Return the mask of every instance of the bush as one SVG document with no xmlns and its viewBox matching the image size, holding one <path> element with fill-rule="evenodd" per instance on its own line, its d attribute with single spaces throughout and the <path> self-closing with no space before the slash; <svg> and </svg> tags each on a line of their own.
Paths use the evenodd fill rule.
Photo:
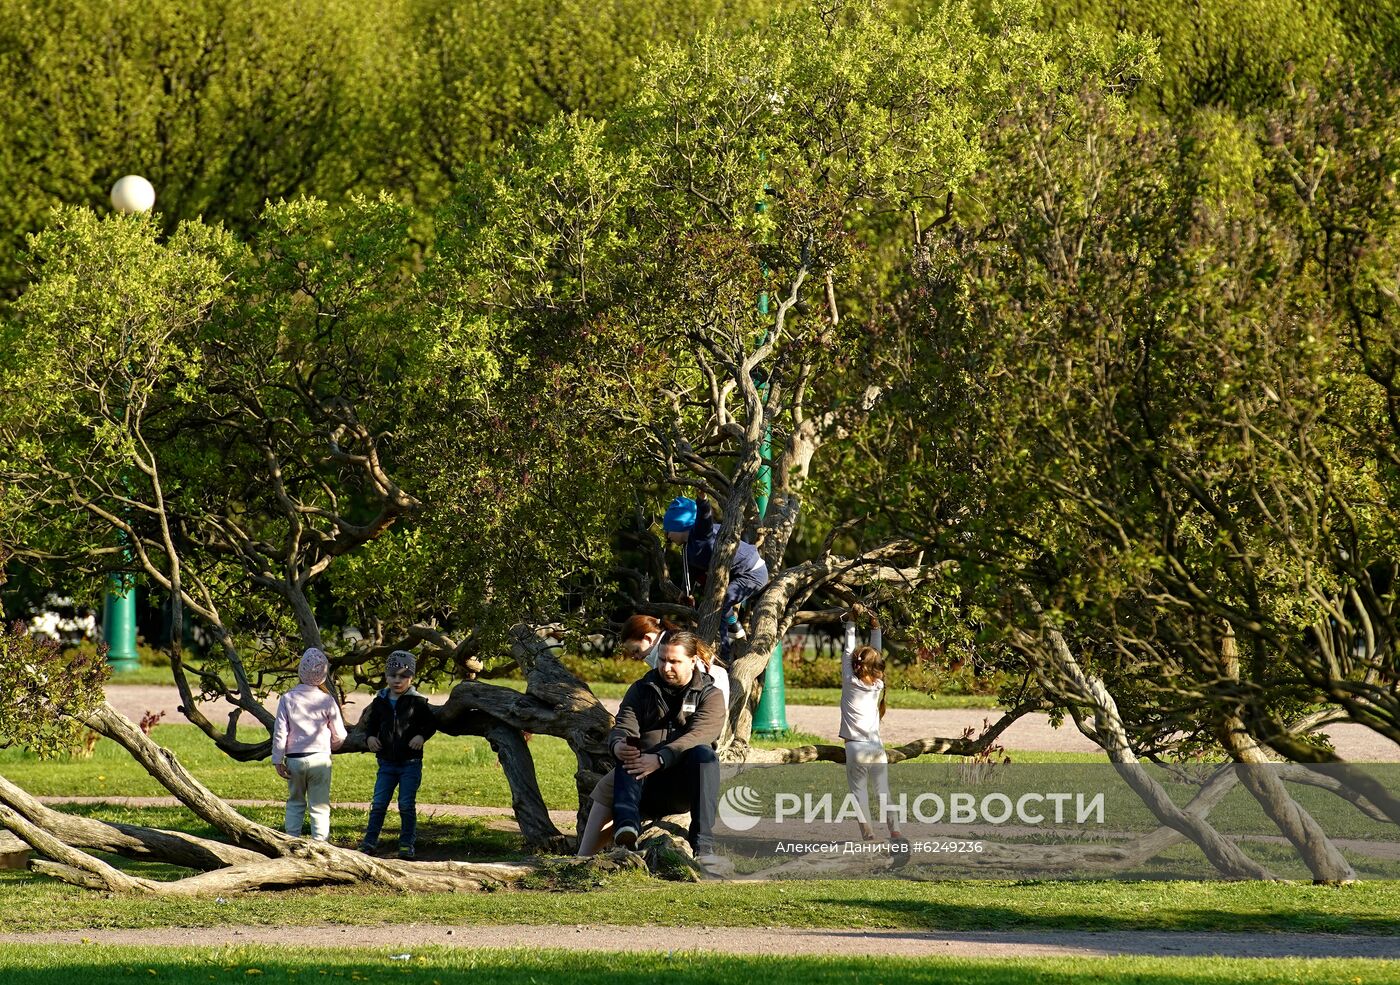
<svg viewBox="0 0 1400 985">
<path fill-rule="evenodd" d="M 7 629 L 0 623 L 0 747 L 14 743 L 44 757 L 62 754 L 82 746 L 85 729 L 81 719 L 103 700 L 103 687 L 109 674 L 101 653 L 69 659 L 55 641 L 28 634 L 21 623 Z"/>
<path fill-rule="evenodd" d="M 996 692 L 999 682 L 991 678 L 979 678 L 966 668 L 951 670 L 926 662 L 906 664 L 887 662 L 885 670 L 886 686 L 892 689 L 909 689 L 934 694 L 991 694 Z M 799 656 L 786 655 L 784 661 L 785 686 L 793 688 L 837 688 L 841 686 L 839 658 L 821 657 L 805 659 Z"/>
</svg>

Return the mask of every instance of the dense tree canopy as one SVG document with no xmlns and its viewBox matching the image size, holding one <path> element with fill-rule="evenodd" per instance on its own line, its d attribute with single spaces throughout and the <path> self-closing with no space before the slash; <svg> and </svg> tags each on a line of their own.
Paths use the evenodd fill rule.
<svg viewBox="0 0 1400 985">
<path fill-rule="evenodd" d="M 5 315 L 0 361 L 0 538 L 22 563 L 67 583 L 132 568 L 214 634 L 219 651 L 197 671 L 172 654 L 191 718 L 236 756 L 266 750 L 201 718 L 194 696 L 222 696 L 265 723 L 260 697 L 304 645 L 326 645 L 344 676 L 368 681 L 387 649 L 416 647 L 427 671 L 462 678 L 444 714 L 454 729 L 494 736 L 541 844 L 553 837 L 519 733 L 563 734 L 577 752 L 581 794 L 607 764 L 602 707 L 538 645 L 535 628 L 554 622 L 596 632 L 621 610 L 691 617 L 714 639 L 729 559 L 742 536 L 756 541 L 772 573 L 734 658 L 731 755 L 765 755 L 745 747 L 758 676 L 786 628 L 817 610 L 875 602 L 897 615 L 896 638 L 1002 669 L 1007 719 L 1039 708 L 1070 717 L 1122 765 L 1209 748 L 1252 763 L 1267 749 L 1297 761 L 1335 758 L 1316 729 L 1345 718 L 1400 738 L 1395 639 L 1397 356 L 1396 102 L 1381 7 L 1338 9 L 1216 1 L 1146 8 L 1008 3 L 877 6 L 855 2 L 779 11 L 751 28 L 745 5 L 485 6 L 479 19 L 450 4 L 397 4 L 383 31 L 404 85 L 356 87 L 379 70 L 344 58 L 360 27 L 285 58 L 344 61 L 346 86 L 328 85 L 316 125 L 259 161 L 259 182 L 220 192 L 248 169 L 218 155 L 208 184 L 174 185 L 165 218 L 104 217 L 79 204 L 53 213 L 26 253 L 26 286 Z M 653 517 L 670 496 L 697 488 L 722 506 L 715 575 L 693 609 L 669 576 Z M 267 93 L 258 127 L 281 128 L 308 110 L 272 81 L 209 87 L 232 108 Z M 525 695 L 470 679 L 508 648 L 530 681 Z M 1210 831 L 1157 808 L 1236 874 L 1253 871 Z M 983 740 L 924 740 L 900 755 L 983 749 Z M 1336 856 L 1309 857 L 1319 878 L 1347 878 Z M 95 154 L 67 172 L 76 189 L 94 174 Z M 773 758 L 839 757 L 831 748 L 771 752 Z M 366 180 L 397 187 L 402 196 L 355 194 Z"/>
</svg>

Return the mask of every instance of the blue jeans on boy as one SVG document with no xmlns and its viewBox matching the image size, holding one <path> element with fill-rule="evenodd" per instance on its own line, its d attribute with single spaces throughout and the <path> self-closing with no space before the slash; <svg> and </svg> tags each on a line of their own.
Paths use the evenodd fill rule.
<svg viewBox="0 0 1400 985">
<path fill-rule="evenodd" d="M 363 840 L 369 846 L 376 847 L 389 804 L 397 787 L 401 830 L 399 844 L 400 850 L 414 848 L 416 833 L 416 796 L 422 781 L 422 759 L 412 759 L 398 763 L 380 757 L 367 828 Z"/>
<path fill-rule="evenodd" d="M 732 573 L 721 608 L 722 623 L 721 638 L 721 659 L 727 667 L 730 663 L 730 629 L 738 620 L 738 608 L 750 597 L 762 589 L 768 583 L 769 575 L 766 565 L 760 560 L 751 570 L 738 574 Z"/>
</svg>

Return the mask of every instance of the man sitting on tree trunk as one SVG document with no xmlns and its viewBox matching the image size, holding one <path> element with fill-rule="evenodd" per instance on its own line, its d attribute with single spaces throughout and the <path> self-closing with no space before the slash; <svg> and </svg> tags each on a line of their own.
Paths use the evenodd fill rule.
<svg viewBox="0 0 1400 985">
<path fill-rule="evenodd" d="M 706 644 L 690 632 L 676 632 L 667 638 L 656 667 L 630 686 L 622 702 L 608 741 L 619 766 L 599 782 L 593 800 L 610 799 L 615 822 L 614 843 L 629 849 L 635 846 L 643 817 L 654 818 L 689 810 L 692 819 L 688 838 L 699 862 L 713 854 L 713 830 L 721 775 L 715 751 L 727 710 L 720 692 L 698 662 Z"/>
</svg>

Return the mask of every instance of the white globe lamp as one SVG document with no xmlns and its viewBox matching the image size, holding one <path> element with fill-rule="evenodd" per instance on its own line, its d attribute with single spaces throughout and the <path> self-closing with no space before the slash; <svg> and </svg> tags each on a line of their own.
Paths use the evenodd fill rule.
<svg viewBox="0 0 1400 985">
<path fill-rule="evenodd" d="M 111 203 L 117 211 L 126 214 L 149 212 L 155 203 L 155 190 L 147 179 L 138 175 L 127 175 L 117 181 L 111 191 Z"/>
</svg>

